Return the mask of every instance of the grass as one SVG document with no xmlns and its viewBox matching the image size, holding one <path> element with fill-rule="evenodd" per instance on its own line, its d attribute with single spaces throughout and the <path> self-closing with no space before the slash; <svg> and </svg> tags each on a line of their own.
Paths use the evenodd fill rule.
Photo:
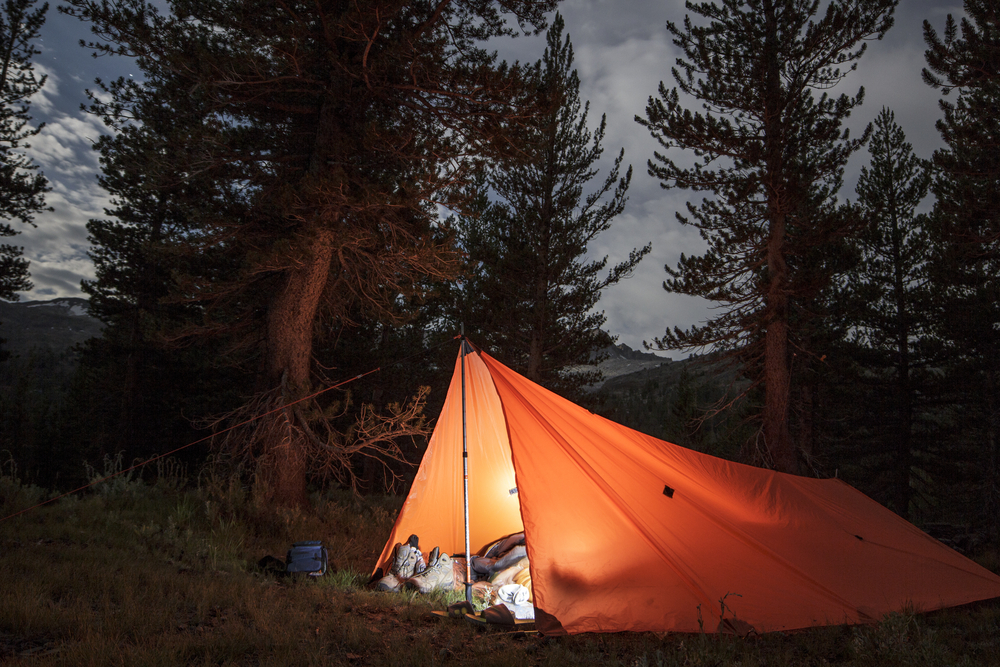
<svg viewBox="0 0 1000 667">
<path fill-rule="evenodd" d="M 744 639 L 722 636 L 631 633 L 550 638 L 478 629 L 467 623 L 434 617 L 430 610 L 444 608 L 453 598 L 444 595 L 384 594 L 367 590 L 364 585 L 400 505 L 401 498 L 356 498 L 346 493 L 314 498 L 313 511 L 275 513 L 265 509 L 236 484 L 204 474 L 193 489 L 185 485 L 182 470 L 149 485 L 136 478 L 116 481 L 89 495 L 67 498 L 0 524 L 0 664 L 49 666 L 171 665 L 475 665 L 479 667 L 526 665 L 618 665 L 630 667 L 717 665 L 1000 665 L 1000 604 L 990 603 L 926 615 L 892 614 L 873 626 L 833 627 Z M 255 565 L 265 555 L 282 557 L 293 540 L 322 539 L 337 569 L 320 578 L 274 578 Z M 10 470 L 0 476 L 0 515 L 5 516 L 47 497 L 45 490 L 23 485 Z"/>
</svg>

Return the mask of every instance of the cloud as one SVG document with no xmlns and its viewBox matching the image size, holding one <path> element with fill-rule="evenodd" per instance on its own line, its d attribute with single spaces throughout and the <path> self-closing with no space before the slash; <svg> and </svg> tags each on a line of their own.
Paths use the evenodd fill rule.
<svg viewBox="0 0 1000 667">
<path fill-rule="evenodd" d="M 42 63 L 34 63 L 33 68 L 39 77 L 43 76 L 47 77 L 45 83 L 40 91 L 30 98 L 30 103 L 34 112 L 48 115 L 54 112 L 56 107 L 55 102 L 59 95 L 59 91 L 58 86 L 59 78 L 56 72 Z"/>
<path fill-rule="evenodd" d="M 855 110 L 846 124 L 854 136 L 860 135 L 866 125 L 874 120 L 884 106 L 893 111 L 897 123 L 904 131 L 917 156 L 928 158 L 944 145 L 935 123 L 940 116 L 938 102 L 941 98 L 940 92 L 923 83 L 921 72 L 926 65 L 924 54 L 927 47 L 923 41 L 922 22 L 925 17 L 940 31 L 944 24 L 944 15 L 960 13 L 962 6 L 915 0 L 906 13 L 897 13 L 896 23 L 883 40 L 871 42 L 856 71 L 834 92 L 854 94 L 861 85 L 865 90 L 864 104 Z M 854 155 L 846 171 L 844 188 L 841 193 L 842 198 L 855 199 L 854 191 L 861 168 L 870 162 L 870 154 L 864 149 Z M 923 6 L 915 12 L 917 4 Z"/>
<path fill-rule="evenodd" d="M 35 290 L 21 295 L 23 299 L 38 299 L 37 294 L 46 294 L 55 297 L 80 296 L 80 281 L 85 278 L 90 279 L 94 277 L 95 268 L 87 254 L 89 247 L 85 225 L 88 218 L 100 212 L 82 210 L 71 206 L 58 195 L 50 195 L 49 201 L 58 211 L 39 218 L 37 228 L 29 228 L 16 238 L 15 243 L 24 246 L 24 256 L 30 263 L 31 280 L 35 285 Z"/>
<path fill-rule="evenodd" d="M 559 10 L 567 22 L 567 32 L 571 35 L 574 44 L 583 43 L 601 44 L 611 47 L 626 41 L 646 38 L 652 35 L 666 35 L 665 25 L 668 20 L 678 22 L 682 21 L 685 11 L 684 0 L 669 0 L 665 2 L 631 2 L 623 3 L 618 0 L 565 0 Z"/>
<path fill-rule="evenodd" d="M 56 263 L 43 261 L 35 259 L 30 263 L 31 279 L 36 286 L 31 292 L 21 293 L 21 300 L 25 301 L 83 296 L 80 290 L 80 283 L 82 278 L 93 278 L 93 265 L 89 262 L 60 262 Z"/>
<path fill-rule="evenodd" d="M 22 233 L 13 239 L 14 243 L 24 247 L 24 257 L 30 261 L 31 280 L 35 285 L 34 291 L 21 294 L 23 299 L 36 299 L 40 296 L 57 297 L 80 296 L 80 280 L 94 278 L 95 267 L 87 255 L 88 247 L 86 224 L 90 218 L 103 216 L 103 207 L 110 205 L 108 194 L 98 186 L 92 168 L 87 174 L 89 178 L 75 178 L 68 180 L 52 180 L 53 191 L 46 195 L 46 203 L 54 210 L 36 215 L 36 227 L 22 227 Z M 43 169 L 51 173 L 46 164 L 42 163 Z"/>
<path fill-rule="evenodd" d="M 36 69 L 49 75 L 44 89 L 33 101 L 38 103 L 32 111 L 38 119 L 46 122 L 40 134 L 32 138 L 27 153 L 49 181 L 52 191 L 46 194 L 46 204 L 54 209 L 36 214 L 35 227 L 23 227 L 13 243 L 24 247 L 24 256 L 30 263 L 31 280 L 36 285 L 33 291 L 22 294 L 22 299 L 80 296 L 80 280 L 94 278 L 95 268 L 87 255 L 89 244 L 85 225 L 90 218 L 103 216 L 103 210 L 110 202 L 108 194 L 98 185 L 96 178 L 99 168 L 98 156 L 92 149 L 93 141 L 109 131 L 98 118 L 80 111 L 69 113 L 59 110 L 67 105 L 59 90 L 59 77 L 45 65 L 38 64 Z"/>
</svg>

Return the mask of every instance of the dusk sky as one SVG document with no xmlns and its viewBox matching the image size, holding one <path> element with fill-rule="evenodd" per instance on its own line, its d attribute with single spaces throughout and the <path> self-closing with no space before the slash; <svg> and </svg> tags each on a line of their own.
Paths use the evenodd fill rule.
<svg viewBox="0 0 1000 667">
<path fill-rule="evenodd" d="M 680 226 L 675 217 L 690 195 L 682 190 L 665 191 L 646 171 L 646 163 L 658 146 L 646 130 L 634 122 L 661 80 L 673 88 L 670 70 L 679 54 L 668 38 L 665 21 L 683 22 L 684 1 L 567 0 L 559 6 L 574 47 L 581 84 L 581 99 L 591 101 L 591 127 L 607 114 L 604 168 L 595 180 L 600 181 L 620 148 L 625 148 L 625 163 L 633 165 L 634 174 L 625 211 L 588 251 L 594 257 L 608 256 L 611 263 L 625 259 L 631 249 L 651 241 L 653 249 L 630 279 L 605 291 L 598 307 L 607 313 L 606 328 L 622 342 L 637 350 L 672 326 L 686 327 L 703 321 L 710 312 L 704 300 L 668 294 L 661 288 L 665 264 L 675 265 L 680 253 L 696 254 L 704 247 L 696 228 Z M 140 73 L 127 58 L 94 58 L 77 44 L 81 38 L 89 39 L 88 26 L 57 13 L 53 2 L 43 29 L 42 52 L 35 60 L 37 69 L 49 76 L 45 89 L 32 99 L 32 117 L 47 124 L 29 151 L 53 186 L 46 201 L 55 211 L 37 216 L 37 228 L 22 227 L 23 234 L 6 241 L 24 247 L 35 289 L 21 295 L 22 300 L 43 300 L 81 295 L 80 280 L 93 277 L 93 266 L 87 255 L 87 219 L 102 216 L 109 197 L 96 183 L 99 164 L 90 144 L 106 131 L 100 120 L 79 110 L 94 79 Z M 961 15 L 961 3 L 929 0 L 901 0 L 894 26 L 883 41 L 872 41 L 857 70 L 842 85 L 849 94 L 865 86 L 865 104 L 855 111 L 848 124 L 853 134 L 861 131 L 885 106 L 892 109 L 918 156 L 928 158 L 942 143 L 933 123 L 939 118 L 938 93 L 921 82 L 921 68 L 925 65 L 922 23 L 927 18 L 940 34 L 947 14 Z M 503 58 L 531 62 L 541 57 L 545 35 L 493 43 Z M 869 157 L 863 150 L 850 162 L 841 198 L 853 200 L 857 176 Z"/>
</svg>

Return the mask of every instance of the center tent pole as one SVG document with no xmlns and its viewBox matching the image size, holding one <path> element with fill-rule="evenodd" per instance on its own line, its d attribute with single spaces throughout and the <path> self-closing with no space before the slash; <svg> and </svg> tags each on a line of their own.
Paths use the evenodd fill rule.
<svg viewBox="0 0 1000 667">
<path fill-rule="evenodd" d="M 464 335 L 464 325 L 463 323 L 461 342 L 461 370 L 462 392 L 462 420 L 463 442 L 463 477 L 465 548 L 466 562 L 465 592 L 467 604 L 472 605 L 471 559 L 468 480 L 468 458 L 467 435 L 465 365 L 466 348 L 467 344 Z"/>
</svg>

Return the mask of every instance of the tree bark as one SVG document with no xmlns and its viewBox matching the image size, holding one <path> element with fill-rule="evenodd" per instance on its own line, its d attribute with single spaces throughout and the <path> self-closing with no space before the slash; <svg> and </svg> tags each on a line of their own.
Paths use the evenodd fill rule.
<svg viewBox="0 0 1000 667">
<path fill-rule="evenodd" d="M 766 446 L 775 468 L 780 471 L 798 474 L 801 470 L 788 425 L 790 384 L 790 374 L 788 356 L 788 297 L 785 290 L 787 270 L 782 247 L 785 233 L 785 217 L 779 214 L 772 219 L 767 256 L 768 275 L 770 282 L 766 296 L 768 316 L 765 335 L 765 366 L 764 370 L 765 400 L 763 419 L 763 430 Z"/>
<path fill-rule="evenodd" d="M 765 296 L 765 350 L 764 369 L 765 403 L 762 422 L 765 445 L 777 470 L 797 474 L 800 468 L 788 425 L 790 389 L 790 374 L 788 354 L 788 299 L 787 289 L 788 271 L 785 255 L 786 220 L 789 192 L 785 175 L 786 165 L 783 156 L 784 140 L 781 65 L 778 61 L 778 38 L 776 8 L 772 2 L 765 2 L 765 72 L 764 133 L 766 172 L 765 186 L 767 199 L 768 235 L 766 248 L 767 284 Z"/>
<path fill-rule="evenodd" d="M 304 247 L 300 264 L 287 272 L 284 286 L 274 298 L 267 318 L 268 342 L 265 377 L 270 387 L 280 387 L 279 404 L 285 405 L 306 395 L 310 388 L 314 325 L 320 301 L 329 274 L 333 253 L 332 234 L 318 229 Z M 268 482 L 271 498 L 278 506 L 293 507 L 306 505 L 306 474 L 307 458 L 303 440 L 295 435 L 293 411 L 287 408 L 277 417 L 285 422 L 283 431 L 287 436 L 264 443 L 264 475 Z"/>
<path fill-rule="evenodd" d="M 555 172 L 556 166 L 555 147 L 557 126 L 554 121 L 549 124 L 547 131 L 548 144 L 546 148 L 547 158 L 544 198 L 539 213 L 539 218 L 543 231 L 537 250 L 537 271 L 533 301 L 534 320 L 529 345 L 529 357 L 526 375 L 530 380 L 541 383 L 542 379 L 541 370 L 544 356 L 545 338 L 548 323 L 549 289 L 549 254 L 552 244 L 552 231 L 554 212 L 553 192 L 556 178 Z"/>
<path fill-rule="evenodd" d="M 987 528 L 991 537 L 995 540 L 1000 536 L 1000 402 L 997 398 L 1000 391 L 1000 376 L 997 372 L 997 349 L 993 348 L 987 351 L 987 360 L 985 406 L 987 412 L 985 445 L 987 452 L 986 489 L 985 508 L 988 519 Z"/>
<path fill-rule="evenodd" d="M 908 317 L 903 269 L 902 231 L 899 226 L 895 198 L 890 191 L 889 206 L 891 219 L 892 248 L 894 272 L 893 278 L 894 284 L 897 330 L 897 383 L 896 420 L 897 424 L 896 441 L 896 491 L 895 496 L 896 512 L 905 519 L 910 517 L 909 507 L 912 495 L 910 482 L 913 459 L 911 443 L 913 403 L 913 396 L 910 377 L 910 361 Z"/>
</svg>

